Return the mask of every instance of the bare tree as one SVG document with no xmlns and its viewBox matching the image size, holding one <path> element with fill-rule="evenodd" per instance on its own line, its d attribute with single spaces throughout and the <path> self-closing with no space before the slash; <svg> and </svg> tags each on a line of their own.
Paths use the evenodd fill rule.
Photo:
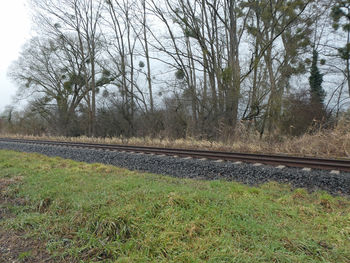
<svg viewBox="0 0 350 263">
<path fill-rule="evenodd" d="M 58 129 L 56 132 L 60 134 L 68 135 L 71 122 L 73 119 L 75 111 L 88 91 L 86 90 L 82 71 L 82 63 L 77 52 L 78 42 L 75 46 L 71 46 L 74 40 L 72 40 L 68 43 L 63 39 L 57 39 L 56 41 L 44 39 L 40 39 L 36 37 L 30 41 L 22 52 L 20 57 L 12 66 L 9 74 L 14 81 L 19 85 L 20 89 L 17 95 L 23 98 L 29 96 L 36 101 L 34 104 L 41 115 L 46 118 L 49 123 Z"/>
<path fill-rule="evenodd" d="M 45 28 L 46 26 L 46 34 L 52 34 L 67 39 L 66 35 L 74 35 L 78 40 L 79 45 L 80 59 L 86 63 L 83 64 L 83 68 L 85 79 L 85 88 L 89 90 L 87 98 L 86 96 L 89 107 L 89 135 L 94 135 L 95 131 L 96 99 L 96 71 L 98 52 L 99 51 L 98 47 L 100 40 L 99 22 L 101 18 L 102 0 L 95 1 L 91 0 L 66 0 L 62 1 L 54 0 L 32 0 L 32 4 L 36 11 L 36 17 Z"/>
</svg>

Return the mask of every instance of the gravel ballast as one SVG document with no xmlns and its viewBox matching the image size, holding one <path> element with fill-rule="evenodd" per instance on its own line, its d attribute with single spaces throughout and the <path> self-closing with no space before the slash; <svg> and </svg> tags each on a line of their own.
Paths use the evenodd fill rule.
<svg viewBox="0 0 350 263">
<path fill-rule="evenodd" d="M 313 170 L 309 172 L 298 168 L 289 168 L 279 169 L 275 167 L 266 165 L 259 166 L 255 166 L 251 164 L 237 164 L 230 162 L 218 162 L 206 160 L 175 158 L 175 157 L 140 154 L 112 151 L 107 151 L 61 146 L 52 146 L 22 143 L 6 142 L 0 142 L 0 149 L 6 149 L 19 151 L 40 153 L 49 156 L 56 156 L 81 162 L 109 164 L 133 170 L 148 172 L 173 176 L 179 178 L 189 178 L 211 180 L 215 180 L 219 179 L 223 180 L 236 181 L 250 185 L 256 185 L 270 181 L 276 181 L 282 183 L 290 183 L 293 187 L 302 188 L 306 188 L 311 191 L 319 189 L 327 191 L 333 194 L 343 194 L 350 195 L 350 173 L 331 174 L 329 171 Z"/>
</svg>

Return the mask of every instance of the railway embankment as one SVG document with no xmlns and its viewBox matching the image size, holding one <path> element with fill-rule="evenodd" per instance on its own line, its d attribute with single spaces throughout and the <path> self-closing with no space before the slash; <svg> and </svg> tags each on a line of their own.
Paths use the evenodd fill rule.
<svg viewBox="0 0 350 263">
<path fill-rule="evenodd" d="M 168 156 L 151 155 L 114 151 L 108 151 L 80 148 L 76 148 L 65 146 L 57 146 L 41 145 L 13 142 L 0 142 L 0 149 L 7 149 L 25 152 L 34 152 L 44 154 L 48 156 L 56 156 L 81 162 L 109 164 L 133 170 L 168 175 L 179 178 L 188 178 L 210 180 L 222 180 L 235 181 L 250 185 L 257 185 L 272 181 L 291 184 L 295 188 L 306 188 L 310 191 L 319 190 L 324 190 L 332 194 L 339 195 L 350 195 L 350 173 L 343 172 L 338 174 L 323 170 L 312 169 L 311 171 L 306 171 L 299 168 L 286 168 L 280 169 L 273 166 L 265 165 L 256 166 L 251 164 L 228 162 L 217 162 L 208 160 L 192 159 Z"/>
</svg>

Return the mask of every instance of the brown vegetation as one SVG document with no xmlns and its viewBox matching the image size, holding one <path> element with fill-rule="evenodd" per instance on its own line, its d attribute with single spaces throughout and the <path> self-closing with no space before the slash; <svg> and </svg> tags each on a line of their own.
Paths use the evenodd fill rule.
<svg viewBox="0 0 350 263">
<path fill-rule="evenodd" d="M 319 129 L 311 133 L 308 133 L 298 137 L 293 137 L 277 135 L 260 139 L 259 133 L 253 133 L 247 129 L 246 125 L 241 124 L 235 133 L 235 137 L 228 137 L 224 140 L 217 141 L 201 140 L 189 137 L 181 139 L 158 138 L 144 137 L 133 137 L 129 138 L 119 137 L 97 137 L 93 138 L 84 136 L 76 137 L 50 136 L 43 135 L 41 136 L 23 135 L 3 133 L 0 137 L 47 140 L 96 143 L 115 144 L 164 147 L 183 148 L 214 150 L 259 153 L 265 153 L 286 154 L 304 156 L 329 157 L 338 158 L 350 158 L 350 121 L 342 120 L 332 129 Z"/>
<path fill-rule="evenodd" d="M 350 80 L 350 23 L 342 0 L 294 0 L 286 1 L 250 0 L 224 1 L 200 0 L 124 0 L 66 0 L 32 0 L 30 6 L 36 26 L 36 35 L 27 42 L 18 58 L 9 69 L 9 75 L 18 87 L 17 99 L 26 100 L 28 104 L 22 110 L 11 104 L 0 115 L 0 133 L 31 135 L 52 139 L 210 149 L 230 151 L 297 154 L 319 156 L 348 157 L 348 123 L 337 124 L 348 109 L 349 95 L 345 92 Z"/>
</svg>

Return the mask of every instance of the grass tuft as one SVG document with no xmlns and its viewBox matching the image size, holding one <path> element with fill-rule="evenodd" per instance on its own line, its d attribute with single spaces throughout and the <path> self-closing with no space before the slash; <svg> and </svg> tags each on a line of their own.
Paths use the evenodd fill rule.
<svg viewBox="0 0 350 263">
<path fill-rule="evenodd" d="M 38 206 L 37 204 L 37 208 L 40 213 L 44 213 L 48 209 L 52 202 L 53 201 L 49 198 L 45 198 L 45 199 L 39 201 Z"/>
<path fill-rule="evenodd" d="M 125 242 L 132 237 L 132 233 L 136 232 L 136 228 L 133 224 L 128 217 L 124 217 L 118 216 L 116 218 L 112 217 L 108 214 L 97 215 L 97 218 L 93 219 L 90 223 L 88 228 L 90 232 L 94 234 L 97 238 L 101 238 L 107 241 L 115 241 L 117 240 L 121 242 Z"/>
</svg>

